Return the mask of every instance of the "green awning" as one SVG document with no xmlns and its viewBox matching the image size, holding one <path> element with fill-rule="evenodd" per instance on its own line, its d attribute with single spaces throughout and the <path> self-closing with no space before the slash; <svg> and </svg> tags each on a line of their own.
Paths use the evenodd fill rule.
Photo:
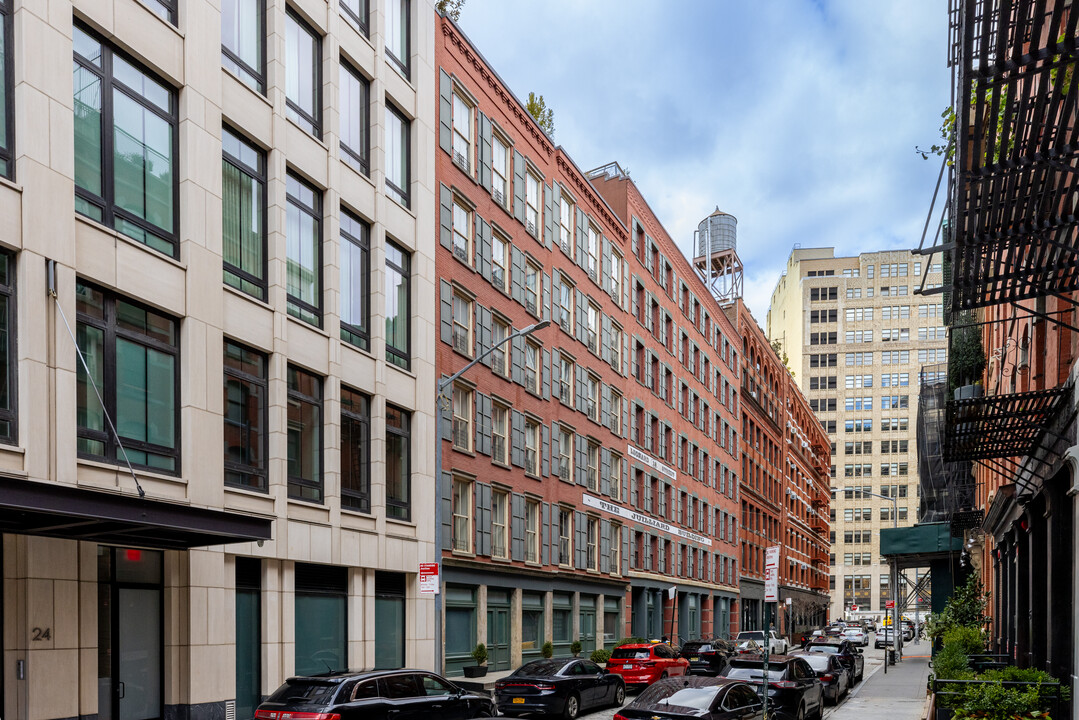
<svg viewBox="0 0 1079 720">
<path fill-rule="evenodd" d="M 889 562 L 898 561 L 900 567 L 920 567 L 928 565 L 931 561 L 947 557 L 962 550 L 962 539 L 951 536 L 950 522 L 918 524 L 902 528 L 881 528 L 880 555 Z"/>
</svg>

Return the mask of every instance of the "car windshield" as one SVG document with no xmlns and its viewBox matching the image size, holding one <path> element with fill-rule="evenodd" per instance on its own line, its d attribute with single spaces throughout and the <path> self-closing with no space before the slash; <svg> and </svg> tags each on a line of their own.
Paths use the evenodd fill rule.
<svg viewBox="0 0 1079 720">
<path fill-rule="evenodd" d="M 293 703 L 320 705 L 327 705 L 331 703 L 339 685 L 338 683 L 325 682 L 304 678 L 291 678 L 268 698 L 267 702 L 284 704 Z"/>
<path fill-rule="evenodd" d="M 706 710 L 710 708 L 720 687 L 715 686 L 700 688 L 682 688 L 662 699 L 654 702 L 661 704 L 701 710 Z"/>
<path fill-rule="evenodd" d="M 806 648 L 808 652 L 814 653 L 835 654 L 840 652 L 840 646 L 833 644 L 811 644 Z"/>
<path fill-rule="evenodd" d="M 513 674 L 520 676 L 543 677 L 556 675 L 569 661 L 564 659 L 546 659 L 529 662 L 517 669 Z"/>
<path fill-rule="evenodd" d="M 817 672 L 826 672 L 830 666 L 829 656 L 820 653 L 816 654 L 810 654 L 802 655 L 802 658 Z"/>
<path fill-rule="evenodd" d="M 650 658 L 650 648 L 645 648 L 620 647 L 613 650 L 611 657 L 613 659 L 640 659 L 642 660 Z"/>
<path fill-rule="evenodd" d="M 697 642 L 688 642 L 682 646 L 682 651 L 685 653 L 693 653 L 708 652 L 712 650 L 712 646 L 710 644 Z"/>
<path fill-rule="evenodd" d="M 730 669 L 727 675 L 728 678 L 754 681 L 760 681 L 764 679 L 764 674 L 763 667 L 735 667 Z M 776 670 L 769 669 L 767 680 L 772 681 L 782 680 L 785 673 L 784 669 Z"/>
<path fill-rule="evenodd" d="M 766 635 L 761 631 L 743 631 L 738 634 L 737 640 L 742 641 L 754 640 L 757 641 L 764 641 Z"/>
</svg>

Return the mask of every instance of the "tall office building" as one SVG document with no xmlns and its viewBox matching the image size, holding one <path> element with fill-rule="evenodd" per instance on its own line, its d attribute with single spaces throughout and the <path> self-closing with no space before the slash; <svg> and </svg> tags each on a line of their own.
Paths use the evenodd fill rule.
<svg viewBox="0 0 1079 720">
<path fill-rule="evenodd" d="M 917 520 L 918 490 L 915 420 L 921 367 L 946 362 L 947 346 L 939 296 L 913 296 L 925 272 L 927 287 L 941 283 L 939 258 L 926 259 L 906 251 L 886 251 L 836 258 L 832 248 L 795 248 L 773 293 L 766 323 L 769 341 L 778 341 L 789 358 L 797 382 L 832 441 L 832 474 L 830 583 L 832 617 L 880 617 L 894 593 L 890 568 L 880 557 L 880 528 L 911 525 Z M 909 594 L 920 573 L 907 570 L 902 592 Z"/>
<path fill-rule="evenodd" d="M 435 147 L 434 10 L 430 0 L 261 1 L 140 0 L 29 2 L 2 0 L 0 8 L 0 507 L 3 645 L 0 714 L 14 720 L 92 717 L 102 720 L 252 718 L 254 705 L 293 674 L 325 672 L 329 668 L 433 664 L 433 600 L 418 593 L 418 562 L 434 560 L 434 325 L 436 218 L 432 156 Z"/>
</svg>

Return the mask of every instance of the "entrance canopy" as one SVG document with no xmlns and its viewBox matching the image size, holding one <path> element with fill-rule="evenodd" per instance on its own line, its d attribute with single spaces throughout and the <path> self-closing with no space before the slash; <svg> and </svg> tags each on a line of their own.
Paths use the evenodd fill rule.
<svg viewBox="0 0 1079 720">
<path fill-rule="evenodd" d="M 207 509 L 59 484 L 3 478 L 0 482 L 0 533 L 38 535 L 111 544 L 133 545 L 165 549 L 178 549 L 271 539 L 272 521 L 266 518 L 238 513 Z"/>
<path fill-rule="evenodd" d="M 959 553 L 962 549 L 962 539 L 952 536 L 950 523 L 925 523 L 903 528 L 881 528 L 880 555 L 889 562 L 897 561 L 900 569 L 926 567 L 933 561 L 949 559 L 953 553 Z"/>
</svg>

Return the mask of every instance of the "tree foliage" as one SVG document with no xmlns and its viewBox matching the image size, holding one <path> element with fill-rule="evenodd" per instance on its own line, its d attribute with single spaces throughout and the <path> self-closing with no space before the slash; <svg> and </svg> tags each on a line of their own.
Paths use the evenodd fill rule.
<svg viewBox="0 0 1079 720">
<path fill-rule="evenodd" d="M 459 20 L 461 10 L 465 3 L 465 0 L 437 0 L 435 7 L 439 13 L 451 19 L 455 22 Z"/>
<path fill-rule="evenodd" d="M 555 130 L 553 118 L 553 110 L 547 107 L 543 96 L 530 91 L 527 103 L 526 108 L 529 113 L 546 133 L 553 138 Z"/>
<path fill-rule="evenodd" d="M 771 346 L 786 368 L 793 378 L 795 374 L 791 368 L 788 356 L 783 348 L 782 342 L 778 339 L 776 339 L 771 341 Z"/>
</svg>

